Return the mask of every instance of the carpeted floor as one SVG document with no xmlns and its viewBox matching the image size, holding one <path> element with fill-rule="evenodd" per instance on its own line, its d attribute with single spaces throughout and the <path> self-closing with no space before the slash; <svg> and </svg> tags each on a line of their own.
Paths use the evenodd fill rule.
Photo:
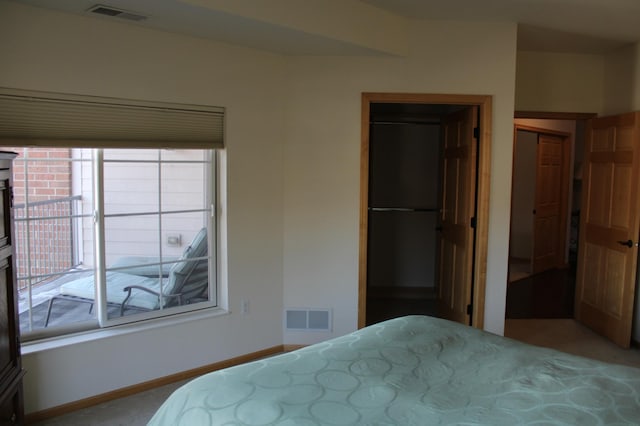
<svg viewBox="0 0 640 426">
<path fill-rule="evenodd" d="M 547 347 L 576 355 L 592 358 L 607 362 L 631 366 L 640 368 L 640 348 L 622 349 L 610 341 L 600 336 L 575 320 L 571 319 L 506 319 L 505 324 L 505 336 L 534 345 Z"/>
<path fill-rule="evenodd" d="M 171 393 L 188 381 L 185 380 L 146 391 L 131 396 L 110 401 L 90 407 L 78 410 L 65 415 L 30 424 L 36 426 L 143 426 L 147 424 L 155 412 Z"/>
</svg>

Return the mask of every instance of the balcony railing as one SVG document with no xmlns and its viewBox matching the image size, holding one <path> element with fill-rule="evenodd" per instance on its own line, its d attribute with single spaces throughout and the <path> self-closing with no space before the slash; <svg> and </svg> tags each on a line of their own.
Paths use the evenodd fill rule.
<svg viewBox="0 0 640 426">
<path fill-rule="evenodd" d="M 23 290 L 29 286 L 44 283 L 57 274 L 77 266 L 79 262 L 79 231 L 78 221 L 82 196 L 78 195 L 47 200 L 14 205 L 15 240 L 18 289 Z"/>
</svg>

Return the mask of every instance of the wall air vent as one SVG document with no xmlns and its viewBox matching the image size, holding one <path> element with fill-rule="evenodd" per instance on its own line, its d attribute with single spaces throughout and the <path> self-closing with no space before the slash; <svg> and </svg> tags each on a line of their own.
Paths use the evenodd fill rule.
<svg viewBox="0 0 640 426">
<path fill-rule="evenodd" d="M 322 309 L 290 308 L 285 310 L 285 315 L 284 320 L 285 326 L 285 330 L 290 331 L 331 331 L 331 311 L 328 309 Z"/>
<path fill-rule="evenodd" d="M 120 9 L 114 8 L 110 6 L 100 5 L 95 5 L 86 11 L 90 13 L 111 17 L 115 17 L 132 21 L 140 21 L 145 20 L 149 17 L 136 13 Z"/>
</svg>

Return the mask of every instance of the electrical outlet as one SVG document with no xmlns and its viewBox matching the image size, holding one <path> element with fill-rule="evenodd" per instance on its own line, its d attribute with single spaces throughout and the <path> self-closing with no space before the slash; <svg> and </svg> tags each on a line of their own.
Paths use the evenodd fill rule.
<svg viewBox="0 0 640 426">
<path fill-rule="evenodd" d="M 245 299 L 242 299 L 240 305 L 240 310 L 242 314 L 248 314 L 249 312 L 249 301 Z"/>
<path fill-rule="evenodd" d="M 167 238 L 167 245 L 170 246 L 181 246 L 182 244 L 182 236 L 181 234 L 177 234 L 175 235 L 168 235 Z"/>
</svg>

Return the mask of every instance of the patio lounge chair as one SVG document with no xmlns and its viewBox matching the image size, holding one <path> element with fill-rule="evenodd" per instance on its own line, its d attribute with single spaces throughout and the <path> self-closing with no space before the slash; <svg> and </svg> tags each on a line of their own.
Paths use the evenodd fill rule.
<svg viewBox="0 0 640 426">
<path fill-rule="evenodd" d="M 106 276 L 107 304 L 120 307 L 120 316 L 124 315 L 125 310 L 130 309 L 142 311 L 148 311 L 160 309 L 161 303 L 163 308 L 188 304 L 193 302 L 207 300 L 208 283 L 207 234 L 206 228 L 202 228 L 194 238 L 177 261 L 168 271 L 168 276 L 159 279 L 157 271 L 155 276 L 133 274 L 135 268 L 107 272 Z M 58 299 L 74 300 L 79 302 L 90 303 L 92 307 L 95 302 L 95 287 L 93 274 L 60 285 L 60 294 L 50 298 L 44 327 L 47 327 L 54 301 Z M 192 262 L 187 260 L 201 258 Z M 148 271 L 149 266 L 141 269 Z M 121 266 L 124 262 L 115 262 Z M 159 271 L 157 265 L 154 270 Z"/>
</svg>

